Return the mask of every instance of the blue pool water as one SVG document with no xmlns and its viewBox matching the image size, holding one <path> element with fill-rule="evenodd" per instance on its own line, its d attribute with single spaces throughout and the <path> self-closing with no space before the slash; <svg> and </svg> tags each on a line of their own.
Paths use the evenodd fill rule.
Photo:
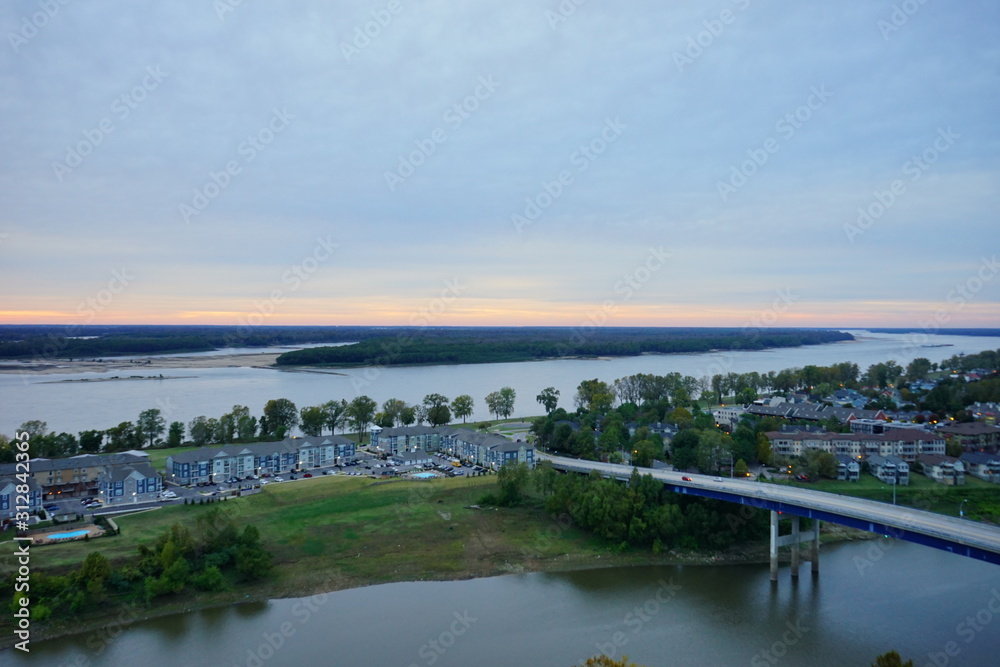
<svg viewBox="0 0 1000 667">
<path fill-rule="evenodd" d="M 47 535 L 48 538 L 53 539 L 64 539 L 78 537 L 85 535 L 89 532 L 87 529 L 82 529 L 74 531 L 63 533 L 56 533 Z"/>
<path fill-rule="evenodd" d="M 418 473 L 413 474 L 413 477 L 422 478 L 420 479 L 436 478 L 437 476 L 436 474 L 429 472 L 424 472 Z"/>
</svg>

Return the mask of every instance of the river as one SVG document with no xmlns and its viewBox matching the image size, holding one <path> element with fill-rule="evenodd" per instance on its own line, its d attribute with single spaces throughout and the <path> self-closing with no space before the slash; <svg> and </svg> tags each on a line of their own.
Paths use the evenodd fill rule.
<svg viewBox="0 0 1000 667">
<path fill-rule="evenodd" d="M 667 355 L 649 355 L 609 359 L 557 360 L 533 362 L 349 369 L 338 372 L 306 371 L 302 372 L 246 367 L 153 370 L 137 367 L 135 371 L 41 375 L 22 373 L 0 373 L 0 433 L 11 435 L 20 424 L 32 418 L 46 421 L 50 430 L 74 433 L 86 429 L 105 429 L 125 421 L 134 421 L 142 410 L 160 408 L 166 420 L 187 422 L 199 415 L 218 417 L 232 409 L 233 404 L 247 405 L 258 416 L 269 398 L 288 398 L 300 407 L 367 394 L 380 403 L 391 397 L 418 404 L 426 394 L 438 392 L 450 398 L 467 393 L 475 399 L 473 420 L 490 418 L 484 400 L 486 393 L 511 385 L 517 393 L 514 416 L 537 415 L 543 410 L 534 398 L 542 388 L 553 386 L 561 392 L 560 405 L 572 411 L 574 391 L 582 380 L 594 378 L 610 381 L 635 373 L 665 374 L 672 372 L 699 377 L 728 372 L 773 371 L 812 364 L 822 366 L 847 361 L 856 362 L 863 371 L 873 363 L 894 359 L 904 366 L 919 355 L 936 362 L 957 354 L 1000 348 L 1000 337 L 928 335 L 918 342 L 941 347 L 913 346 L 911 336 L 853 331 L 858 341 L 771 350 Z M 166 379 L 89 382 L 59 382 L 63 380 L 97 379 L 131 375 L 160 375 Z"/>
<path fill-rule="evenodd" d="M 114 624 L 105 630 L 31 644 L 32 656 L 0 655 L 5 665 L 159 665 L 269 667 L 309 665 L 399 667 L 466 665 L 508 667 L 513 665 L 570 667 L 597 653 L 622 655 L 647 666 L 809 665 L 819 667 L 867 666 L 880 654 L 894 648 L 916 665 L 993 666 L 1000 650 L 1000 567 L 910 543 L 880 540 L 823 547 L 820 574 L 814 579 L 806 565 L 800 582 L 793 584 L 785 566 L 776 585 L 770 583 L 768 565 L 658 566 L 514 575 L 464 581 L 395 583 L 295 599 L 278 600 L 200 611 L 134 623 Z"/>
</svg>

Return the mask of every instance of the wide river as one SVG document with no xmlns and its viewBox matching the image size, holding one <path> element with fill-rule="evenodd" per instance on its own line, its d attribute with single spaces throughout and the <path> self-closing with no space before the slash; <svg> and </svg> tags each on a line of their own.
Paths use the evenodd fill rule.
<svg viewBox="0 0 1000 667">
<path fill-rule="evenodd" d="M 777 585 L 770 583 L 768 565 L 662 566 L 604 569 L 552 574 L 533 573 L 453 582 L 394 583 L 297 599 L 277 600 L 195 612 L 133 623 L 130 616 L 103 630 L 32 644 L 30 656 L 0 653 L 0 662 L 7 665 L 218 666 L 262 667 L 327 665 L 336 667 L 511 666 L 570 667 L 595 654 L 622 655 L 647 666 L 869 666 L 878 654 L 894 649 L 918 665 L 992 667 L 1000 663 L 1000 567 L 913 544 L 881 539 L 869 542 L 832 545 L 821 550 L 821 573 L 814 579 L 807 566 L 797 584 L 782 567 Z"/>
<path fill-rule="evenodd" d="M 854 332 L 858 341 L 784 349 L 672 355 L 649 355 L 613 359 L 559 360 L 536 362 L 352 369 L 339 372 L 296 372 L 247 367 L 195 369 L 149 369 L 139 366 L 133 371 L 42 375 L 23 373 L 0 373 L 0 433 L 11 435 L 22 422 L 35 418 L 47 422 L 49 430 L 75 432 L 86 429 L 105 429 L 127 420 L 134 421 L 143 409 L 160 408 L 166 420 L 188 422 L 196 416 L 220 417 L 236 404 L 247 405 L 253 414 L 260 415 L 265 403 L 272 398 L 288 398 L 300 407 L 367 394 L 380 403 L 395 397 L 412 404 L 420 402 L 425 395 L 436 392 L 452 398 L 463 393 L 473 396 L 476 405 L 472 420 L 489 418 L 484 399 L 487 393 L 509 385 L 517 391 L 514 415 L 537 415 L 543 410 L 534 398 L 543 388 L 553 386 L 561 392 L 560 405 L 573 411 L 573 396 L 581 380 L 596 378 L 609 382 L 634 373 L 666 374 L 673 371 L 699 378 L 725 372 L 774 371 L 811 364 L 823 366 L 846 361 L 856 362 L 863 372 L 870 364 L 894 359 L 904 367 L 915 357 L 924 357 L 936 362 L 957 354 L 1000 348 L 1000 337 L 927 335 L 914 344 L 911 336 Z M 121 380 L 97 382 L 64 381 L 162 373 L 164 380 Z"/>
</svg>

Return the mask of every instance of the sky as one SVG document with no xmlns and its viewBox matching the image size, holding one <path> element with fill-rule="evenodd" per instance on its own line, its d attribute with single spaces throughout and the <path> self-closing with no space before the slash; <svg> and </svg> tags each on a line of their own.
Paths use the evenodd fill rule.
<svg viewBox="0 0 1000 667">
<path fill-rule="evenodd" d="M 1000 327 L 997 250 L 1000 186 L 1000 5 L 987 1 L 906 0 L 659 2 L 461 0 L 259 3 L 225 0 L 128 5 L 98 0 L 14 0 L 0 11 L 0 323 L 107 324 L 115 323 L 421 325 L 805 326 Z"/>
</svg>

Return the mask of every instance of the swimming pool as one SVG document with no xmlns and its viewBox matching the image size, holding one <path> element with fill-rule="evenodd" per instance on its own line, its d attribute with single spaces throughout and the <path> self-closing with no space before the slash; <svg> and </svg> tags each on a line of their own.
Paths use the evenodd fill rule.
<svg viewBox="0 0 1000 667">
<path fill-rule="evenodd" d="M 421 473 L 417 473 L 413 474 L 413 477 L 424 479 L 436 478 L 438 476 L 434 473 L 430 472 L 423 472 Z"/>
<path fill-rule="evenodd" d="M 65 539 L 79 537 L 89 533 L 89 530 L 85 529 L 70 532 L 62 533 L 56 533 L 50 534 L 43 536 L 51 539 Z"/>
</svg>

